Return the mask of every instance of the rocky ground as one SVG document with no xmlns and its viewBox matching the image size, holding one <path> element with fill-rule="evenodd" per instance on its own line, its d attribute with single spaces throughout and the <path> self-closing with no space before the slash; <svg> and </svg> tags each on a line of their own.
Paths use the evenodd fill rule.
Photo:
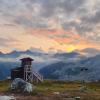
<svg viewBox="0 0 100 100">
<path fill-rule="evenodd" d="M 90 82 L 86 83 L 78 82 L 73 82 L 57 81 L 46 81 L 42 83 L 38 84 L 33 84 L 37 87 L 36 88 L 32 93 L 28 94 L 29 93 L 13 92 L 9 91 L 9 86 L 11 82 L 10 82 L 4 81 L 6 82 L 0 82 L 0 100 L 15 100 L 13 99 L 18 100 L 100 100 L 100 83 L 98 82 Z M 8 98 L 11 97 L 12 97 L 11 99 L 5 99 L 7 98 L 8 95 Z M 78 97 L 81 99 L 74 99 Z M 5 97 L 6 97 L 6 98 L 2 98 Z"/>
</svg>

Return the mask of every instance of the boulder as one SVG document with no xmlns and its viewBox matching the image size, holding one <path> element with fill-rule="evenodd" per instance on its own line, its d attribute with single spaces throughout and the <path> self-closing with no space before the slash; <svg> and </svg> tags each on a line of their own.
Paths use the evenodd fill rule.
<svg viewBox="0 0 100 100">
<path fill-rule="evenodd" d="M 33 91 L 33 87 L 31 83 L 26 82 L 26 84 L 24 88 L 24 92 L 28 92 L 29 93 Z M 34 88 L 35 88 L 35 87 L 34 86 Z"/>
<path fill-rule="evenodd" d="M 15 100 L 17 99 L 13 96 L 2 95 L 4 96 L 0 96 L 0 100 Z"/>
<path fill-rule="evenodd" d="M 13 80 L 11 84 L 11 88 L 10 86 L 11 90 L 15 91 L 19 91 L 18 90 L 22 92 L 28 92 L 29 93 L 33 91 L 33 85 L 31 83 L 27 82 L 20 78 L 17 78 Z M 35 85 L 34 88 L 35 90 Z"/>
<path fill-rule="evenodd" d="M 75 100 L 80 100 L 82 98 L 80 97 L 75 97 Z"/>
</svg>

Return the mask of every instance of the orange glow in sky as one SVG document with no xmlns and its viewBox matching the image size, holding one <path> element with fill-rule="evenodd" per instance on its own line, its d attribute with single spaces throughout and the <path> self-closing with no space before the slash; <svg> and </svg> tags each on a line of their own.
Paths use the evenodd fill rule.
<svg viewBox="0 0 100 100">
<path fill-rule="evenodd" d="M 9 52 L 13 50 L 25 50 L 29 49 L 33 47 L 36 48 L 40 48 L 45 51 L 48 52 L 51 48 L 55 51 L 62 50 L 60 51 L 71 52 L 75 50 L 79 50 L 87 48 L 95 48 L 100 50 L 100 20 L 99 22 L 100 15 L 99 17 L 100 10 L 98 6 L 99 3 L 100 5 L 100 0 L 68 0 L 48 0 L 48 2 L 45 0 L 24 0 L 0 0 L 0 51 L 3 52 Z"/>
</svg>

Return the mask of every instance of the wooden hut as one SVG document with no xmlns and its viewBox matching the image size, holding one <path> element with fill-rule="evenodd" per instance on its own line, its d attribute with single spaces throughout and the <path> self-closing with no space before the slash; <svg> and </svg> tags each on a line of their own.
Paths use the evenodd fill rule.
<svg viewBox="0 0 100 100">
<path fill-rule="evenodd" d="M 11 78 L 12 80 L 16 78 L 21 78 L 25 80 L 25 81 L 32 82 L 32 81 L 41 82 L 43 81 L 43 76 L 41 75 L 37 72 L 32 69 L 32 63 L 33 59 L 29 57 L 21 59 L 20 58 L 21 62 L 21 67 L 18 67 L 11 70 Z"/>
</svg>

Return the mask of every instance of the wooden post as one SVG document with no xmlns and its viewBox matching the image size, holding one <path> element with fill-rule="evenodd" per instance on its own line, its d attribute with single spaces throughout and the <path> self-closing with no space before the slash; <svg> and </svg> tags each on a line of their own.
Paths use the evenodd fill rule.
<svg viewBox="0 0 100 100">
<path fill-rule="evenodd" d="M 27 81 L 32 82 L 33 78 L 32 71 L 32 67 L 28 65 L 27 64 L 24 68 L 24 80 Z"/>
</svg>

